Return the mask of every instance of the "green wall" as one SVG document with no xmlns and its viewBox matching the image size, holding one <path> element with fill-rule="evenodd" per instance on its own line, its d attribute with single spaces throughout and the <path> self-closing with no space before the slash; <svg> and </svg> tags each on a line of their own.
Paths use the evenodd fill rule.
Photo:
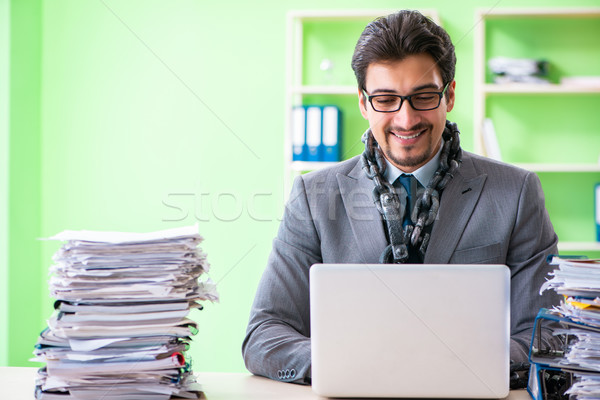
<svg viewBox="0 0 600 400">
<path fill-rule="evenodd" d="M 7 361 L 9 365 L 25 365 L 45 320 L 40 308 L 40 300 L 45 296 L 46 286 L 41 277 L 46 275 L 46 269 L 41 258 L 41 247 L 38 241 L 42 220 L 42 200 L 43 196 L 40 178 L 43 167 L 40 150 L 41 146 L 40 103 L 42 57 L 41 36 L 42 32 L 41 1 L 11 1 L 9 17 L 10 48 L 8 64 L 10 72 L 8 122 L 9 135 L 8 144 L 9 155 L 7 159 L 8 171 L 7 211 L 8 231 L 6 240 L 8 244 L 6 280 L 8 286 L 7 341 Z"/>
<path fill-rule="evenodd" d="M 10 215 L 7 223 L 0 219 L 0 234 L 8 230 L 8 238 L 1 241 L 8 247 L 8 267 L 0 270 L 0 281 L 7 276 L 8 310 L 0 313 L 0 327 L 7 325 L 9 331 L 0 337 L 0 352 L 8 347 L 8 357 L 0 358 L 0 364 L 26 365 L 36 338 L 53 309 L 47 288 L 47 271 L 59 243 L 37 241 L 65 229 L 146 231 L 198 223 L 212 268 L 210 275 L 217 283 L 222 300 L 193 315 L 201 327 L 191 351 L 196 371 L 244 371 L 240 350 L 252 298 L 269 253 L 283 207 L 283 152 L 285 60 L 285 16 L 288 9 L 398 8 L 398 1 L 295 1 L 235 2 L 127 0 L 14 0 L 10 2 L 10 33 L 10 88 L 2 85 L 0 92 L 10 100 L 10 126 L 3 131 L 0 124 L 0 146 L 10 140 L 8 168 L 0 176 L 10 180 L 8 190 L 0 185 L 0 215 Z M 402 1 L 402 8 L 436 8 L 457 47 L 457 104 L 450 116 L 462 128 L 464 148 L 472 150 L 473 68 L 473 28 L 475 7 L 600 6 L 599 1 L 572 0 L 516 1 L 462 1 L 460 6 L 444 1 Z M 362 131 L 356 131 L 354 139 L 358 142 Z M 0 53 L 6 65 L 7 51 Z M 343 145 L 353 149 L 352 139 Z"/>
<path fill-rule="evenodd" d="M 8 191 L 9 167 L 8 162 L 9 148 L 9 125 L 8 121 L 9 105 L 9 84 L 10 34 L 9 30 L 10 26 L 10 8 L 8 0 L 0 0 L 0 88 L 5 88 L 0 90 L 0 365 L 8 365 L 8 315 L 9 301 L 8 290 L 9 286 L 7 277 L 8 271 L 8 232 Z"/>
</svg>

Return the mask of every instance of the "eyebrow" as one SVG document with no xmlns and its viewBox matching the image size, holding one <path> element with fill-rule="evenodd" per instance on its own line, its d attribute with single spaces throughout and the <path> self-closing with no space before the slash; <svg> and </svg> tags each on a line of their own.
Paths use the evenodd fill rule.
<svg viewBox="0 0 600 400">
<path fill-rule="evenodd" d="M 436 84 L 432 83 L 429 83 L 421 85 L 412 88 L 410 92 L 417 92 L 426 89 L 436 89 L 434 90 L 439 91 L 441 90 Z M 383 89 L 376 89 L 370 93 L 373 94 L 371 95 L 384 93 L 387 94 L 397 94 L 396 90 L 381 88 Z"/>
</svg>

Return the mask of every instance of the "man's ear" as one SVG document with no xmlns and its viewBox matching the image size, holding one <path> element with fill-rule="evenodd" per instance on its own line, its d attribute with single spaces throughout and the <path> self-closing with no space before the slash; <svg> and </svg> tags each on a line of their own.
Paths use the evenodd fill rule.
<svg viewBox="0 0 600 400">
<path fill-rule="evenodd" d="M 363 93 L 363 92 L 359 87 L 358 92 L 359 108 L 363 117 L 363 118 L 368 119 L 367 110 L 367 100 Z"/>
<path fill-rule="evenodd" d="M 455 89 L 456 83 L 454 79 L 449 85 L 446 93 L 447 99 L 446 97 L 447 105 L 447 112 L 449 112 L 453 109 L 455 101 Z"/>
</svg>

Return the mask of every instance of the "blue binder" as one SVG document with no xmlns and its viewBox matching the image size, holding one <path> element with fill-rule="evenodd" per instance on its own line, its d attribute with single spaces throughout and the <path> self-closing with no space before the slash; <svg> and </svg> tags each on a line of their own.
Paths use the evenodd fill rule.
<svg viewBox="0 0 600 400">
<path fill-rule="evenodd" d="M 596 240 L 600 242 L 600 183 L 596 184 L 596 194 L 594 197 L 596 204 Z"/>
<path fill-rule="evenodd" d="M 292 148 L 293 154 L 292 161 L 305 161 L 307 160 L 306 131 L 306 109 L 302 106 L 297 106 L 292 109 L 291 121 L 292 137 Z"/>
<path fill-rule="evenodd" d="M 323 121 L 322 126 L 322 161 L 328 161 L 333 162 L 340 161 L 340 112 L 337 106 L 325 106 L 322 111 L 323 115 L 322 117 Z"/>
<path fill-rule="evenodd" d="M 541 308 L 535 319 L 529 354 L 530 368 L 529 381 L 526 389 L 534 400 L 544 400 L 549 399 L 545 390 L 546 385 L 544 381 L 560 378 L 572 382 L 574 373 L 599 373 L 589 369 L 568 363 L 564 357 L 566 351 L 572 341 L 577 339 L 569 330 L 574 329 L 582 329 L 591 331 L 600 332 L 600 327 L 587 324 L 580 321 L 576 321 L 552 310 Z M 555 337 L 560 337 L 563 344 L 563 349 L 551 349 L 542 339 L 541 330 L 547 330 L 555 332 Z"/>
<path fill-rule="evenodd" d="M 322 108 L 318 106 L 308 106 L 306 109 L 306 142 L 308 149 L 307 161 L 321 161 L 321 157 L 320 152 L 321 148 L 322 128 Z"/>
</svg>

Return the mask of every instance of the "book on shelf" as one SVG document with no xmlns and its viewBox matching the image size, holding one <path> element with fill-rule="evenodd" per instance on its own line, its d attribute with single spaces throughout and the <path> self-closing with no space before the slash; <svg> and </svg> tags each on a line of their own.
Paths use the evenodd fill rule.
<svg viewBox="0 0 600 400">
<path fill-rule="evenodd" d="M 483 123 L 482 135 L 485 152 L 486 156 L 489 158 L 500 161 L 502 160 L 501 152 L 493 122 L 490 118 L 486 118 Z"/>
</svg>

